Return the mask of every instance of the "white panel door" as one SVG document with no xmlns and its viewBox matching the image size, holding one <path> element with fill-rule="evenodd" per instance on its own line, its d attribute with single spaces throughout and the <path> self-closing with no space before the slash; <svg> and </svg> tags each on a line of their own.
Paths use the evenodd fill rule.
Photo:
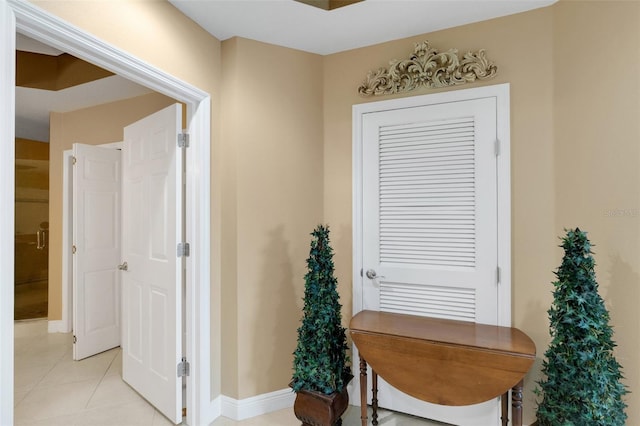
<svg viewBox="0 0 640 426">
<path fill-rule="evenodd" d="M 497 239 L 496 98 L 477 99 L 377 112 L 365 114 L 362 120 L 363 148 L 363 309 L 376 310 L 484 323 L 496 325 L 498 320 Z M 380 406 L 458 425 L 497 425 L 499 418 L 498 400 L 467 407 L 448 407 L 426 403 L 398 392 L 381 379 L 380 388 Z"/>
<path fill-rule="evenodd" d="M 181 296 L 181 262 L 176 253 L 177 244 L 180 240 L 182 225 L 182 152 L 177 147 L 177 137 L 181 127 L 181 106 L 176 104 L 151 115 L 125 128 L 123 150 L 123 247 L 122 262 L 127 262 L 127 270 L 122 272 L 123 300 L 123 379 L 175 424 L 182 422 L 182 379 L 177 377 L 177 367 L 182 355 L 181 333 L 182 329 Z"/>
<path fill-rule="evenodd" d="M 73 256 L 73 328 L 74 332 L 73 359 L 78 360 L 88 357 L 120 345 L 121 336 L 120 305 L 120 278 L 117 267 L 120 261 L 121 245 L 121 228 L 120 215 L 122 206 L 121 201 L 121 152 L 116 149 L 103 148 L 81 144 L 73 144 L 73 152 L 75 163 L 73 170 L 73 242 L 75 249 Z"/>
</svg>

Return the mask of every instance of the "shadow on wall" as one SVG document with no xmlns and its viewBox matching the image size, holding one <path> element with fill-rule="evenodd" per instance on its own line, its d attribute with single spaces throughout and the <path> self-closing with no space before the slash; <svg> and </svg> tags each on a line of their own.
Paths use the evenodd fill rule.
<svg viewBox="0 0 640 426">
<path fill-rule="evenodd" d="M 257 346 L 253 352 L 252 369 L 249 374 L 259 393 L 264 392 L 267 387 L 273 390 L 286 388 L 291 378 L 293 357 L 297 335 L 296 331 L 302 315 L 302 293 L 304 286 L 304 276 L 294 277 L 292 263 L 289 253 L 289 244 L 284 235 L 284 224 L 269 231 L 268 243 L 261 254 L 265 262 L 259 275 L 263 278 L 258 282 L 259 288 L 255 293 L 258 303 L 253 314 L 255 323 L 252 329 L 255 333 L 252 340 Z M 265 377 L 272 381 L 277 379 L 278 383 L 260 383 Z"/>
<path fill-rule="evenodd" d="M 337 231 L 330 227 L 331 233 L 331 242 L 334 252 L 335 275 L 338 280 L 338 288 L 340 296 L 340 302 L 342 306 L 343 320 L 343 325 L 347 328 L 353 314 L 352 303 L 353 296 L 352 259 L 352 230 L 351 226 L 345 225 L 341 225 Z"/>
<path fill-rule="evenodd" d="M 615 324 L 613 339 L 618 346 L 615 354 L 617 361 L 622 365 L 622 373 L 626 380 L 622 381 L 628 386 L 631 383 L 638 383 L 639 367 L 637 352 L 640 347 L 640 334 L 637 329 L 640 322 L 640 311 L 638 307 L 640 303 L 640 275 L 633 269 L 631 265 L 625 262 L 620 255 L 616 254 L 610 257 L 609 278 L 609 283 L 607 287 L 601 287 L 600 291 L 611 317 L 611 324 Z M 640 390 L 629 388 L 630 393 L 625 396 L 628 403 L 631 398 L 637 398 L 637 394 Z M 638 409 L 637 404 L 627 408 L 627 414 L 632 418 L 638 418 L 638 413 L 632 416 L 629 409 Z"/>
<path fill-rule="evenodd" d="M 547 326 L 542 333 L 534 334 L 531 330 L 526 331 L 529 336 L 536 344 L 536 358 L 534 363 L 529 372 L 525 377 L 524 396 L 524 401 L 525 413 L 524 424 L 532 424 L 535 419 L 535 414 L 537 407 L 537 399 L 533 391 L 537 386 L 537 382 L 542 378 L 542 364 L 546 350 L 551 339 L 549 334 L 548 321 L 548 315 L 547 311 L 551 306 L 544 306 L 541 301 L 528 302 L 523 324 L 536 324 L 543 321 Z M 553 283 L 540 283 L 551 293 L 553 289 Z"/>
</svg>

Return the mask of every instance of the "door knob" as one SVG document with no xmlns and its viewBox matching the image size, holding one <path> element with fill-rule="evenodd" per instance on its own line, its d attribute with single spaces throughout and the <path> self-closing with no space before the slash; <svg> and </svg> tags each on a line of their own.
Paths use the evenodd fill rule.
<svg viewBox="0 0 640 426">
<path fill-rule="evenodd" d="M 128 264 L 129 263 L 125 262 L 123 263 L 119 265 L 118 264 L 118 269 L 124 271 L 128 271 Z"/>
<path fill-rule="evenodd" d="M 384 276 L 378 276 L 375 270 L 374 269 L 370 269 L 366 271 L 366 277 L 373 280 L 373 279 L 380 278 L 384 278 Z"/>
</svg>

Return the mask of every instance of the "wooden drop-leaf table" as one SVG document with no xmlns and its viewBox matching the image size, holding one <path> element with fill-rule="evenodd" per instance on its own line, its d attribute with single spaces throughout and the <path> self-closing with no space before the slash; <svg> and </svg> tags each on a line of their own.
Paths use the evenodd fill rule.
<svg viewBox="0 0 640 426">
<path fill-rule="evenodd" d="M 516 328 L 486 325 L 469 322 L 365 310 L 355 315 L 350 322 L 350 332 L 360 356 L 361 425 L 367 426 L 367 363 L 372 367 L 373 403 L 372 425 L 377 425 L 377 376 L 381 377 L 396 389 L 421 400 L 436 404 L 451 406 L 471 405 L 502 396 L 502 423 L 506 426 L 508 422 L 508 408 L 509 390 L 511 390 L 513 426 L 522 426 L 522 393 L 524 377 L 534 363 L 536 350 L 533 341 L 524 333 Z"/>
</svg>

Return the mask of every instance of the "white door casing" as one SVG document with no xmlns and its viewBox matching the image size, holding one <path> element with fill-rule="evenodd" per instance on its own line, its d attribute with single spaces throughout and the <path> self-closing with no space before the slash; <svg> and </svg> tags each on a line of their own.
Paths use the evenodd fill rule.
<svg viewBox="0 0 640 426">
<path fill-rule="evenodd" d="M 74 333 L 73 360 L 80 360 L 120 345 L 121 332 L 120 323 L 120 275 L 118 269 L 121 253 L 121 193 L 122 185 L 121 152 L 117 150 L 81 144 L 74 144 L 73 189 L 73 242 L 74 246 L 73 263 L 73 327 Z"/>
<path fill-rule="evenodd" d="M 122 263 L 127 262 L 127 269 L 122 271 L 123 315 L 123 379 L 175 424 L 182 422 L 182 379 L 178 377 L 176 368 L 182 357 L 182 260 L 176 254 L 177 244 L 182 240 L 182 150 L 177 148 L 177 137 L 181 130 L 181 105 L 175 104 L 126 127 L 124 131 L 123 160 L 123 242 Z"/>
<path fill-rule="evenodd" d="M 354 314 L 364 309 L 389 311 L 510 326 L 509 144 L 508 125 L 508 84 L 354 106 Z M 422 402 L 396 391 L 381 380 L 380 389 L 381 406 L 456 424 L 473 425 L 498 424 L 498 401 L 466 407 L 444 407 Z"/>
<path fill-rule="evenodd" d="M 15 18 L 11 10 L 4 2 L 0 2 L 0 31 L 4 32 L 0 37 L 0 55 L 3 59 L 0 66 L 2 77 L 0 81 L 0 142 L 0 191 L 0 205 L 5 206 L 0 212 L 0 277 L 0 299 L 0 358 L 0 417 L 0 424 L 13 424 L 14 354 L 13 346 L 14 332 L 14 285 L 14 251 L 15 229 L 14 208 L 6 208 L 15 204 L 15 41 Z"/>
</svg>

